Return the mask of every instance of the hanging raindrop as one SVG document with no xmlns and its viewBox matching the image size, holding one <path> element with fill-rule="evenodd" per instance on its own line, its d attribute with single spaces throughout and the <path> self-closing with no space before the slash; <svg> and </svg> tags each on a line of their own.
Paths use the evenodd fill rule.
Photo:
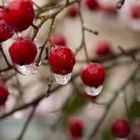
<svg viewBox="0 0 140 140">
<path fill-rule="evenodd" d="M 55 74 L 54 72 L 54 76 L 57 83 L 61 85 L 65 85 L 70 81 L 71 77 L 71 73 L 65 75 Z"/>
<path fill-rule="evenodd" d="M 36 67 L 35 63 L 32 63 L 28 65 L 21 65 L 21 66 L 17 64 L 14 64 L 15 70 L 21 74 L 25 75 L 29 75 L 34 74 L 37 72 L 37 65 Z"/>
<path fill-rule="evenodd" d="M 101 84 L 100 86 L 96 87 L 98 88 L 94 87 L 85 86 L 85 91 L 88 95 L 92 96 L 96 96 L 99 95 L 103 88 L 103 86 Z"/>
</svg>

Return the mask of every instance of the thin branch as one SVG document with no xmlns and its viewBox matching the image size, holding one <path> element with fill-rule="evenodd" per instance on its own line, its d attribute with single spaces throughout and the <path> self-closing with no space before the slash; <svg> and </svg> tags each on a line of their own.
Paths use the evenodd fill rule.
<svg viewBox="0 0 140 140">
<path fill-rule="evenodd" d="M 2 47 L 2 44 L 0 42 L 0 50 L 2 54 L 7 65 L 9 68 L 11 66 L 4 51 Z"/>
<path fill-rule="evenodd" d="M 81 10 L 82 6 L 81 8 L 81 2 L 79 2 L 79 16 L 81 25 L 82 37 L 82 41 L 80 42 L 82 42 L 80 46 L 81 47 L 83 47 L 85 54 L 87 64 L 88 62 L 89 64 L 89 58 L 87 49 L 86 44 L 85 37 L 85 33 L 84 20 L 82 14 L 82 8 Z"/>
<path fill-rule="evenodd" d="M 27 131 L 27 129 L 33 117 L 36 110 L 36 106 L 33 106 L 33 107 L 28 117 L 26 122 L 25 123 L 21 132 L 18 138 L 16 139 L 18 140 L 22 140 L 26 131 Z"/>
</svg>

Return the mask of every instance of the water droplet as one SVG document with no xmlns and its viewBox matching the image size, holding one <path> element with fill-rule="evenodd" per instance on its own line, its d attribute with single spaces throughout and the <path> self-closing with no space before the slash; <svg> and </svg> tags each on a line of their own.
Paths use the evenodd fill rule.
<svg viewBox="0 0 140 140">
<path fill-rule="evenodd" d="M 17 119 L 21 119 L 23 117 L 23 113 L 20 111 L 17 112 L 12 115 L 13 117 L 13 118 Z"/>
<path fill-rule="evenodd" d="M 33 63 L 28 65 L 23 65 L 21 66 L 17 64 L 14 64 L 15 70 L 21 74 L 25 75 L 29 75 L 34 74 L 37 72 L 37 66 Z"/>
<path fill-rule="evenodd" d="M 66 84 L 70 81 L 71 77 L 71 73 L 65 75 L 55 74 L 54 72 L 54 76 L 57 83 L 61 85 L 65 85 Z"/>
<path fill-rule="evenodd" d="M 101 84 L 100 86 L 96 87 L 98 88 L 94 87 L 85 86 L 85 91 L 88 95 L 92 96 L 96 96 L 102 91 L 103 87 Z"/>
</svg>

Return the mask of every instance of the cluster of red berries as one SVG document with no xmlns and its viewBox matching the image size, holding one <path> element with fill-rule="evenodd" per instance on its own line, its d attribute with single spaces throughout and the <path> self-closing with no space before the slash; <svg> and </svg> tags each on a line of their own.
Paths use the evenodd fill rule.
<svg viewBox="0 0 140 140">
<path fill-rule="evenodd" d="M 117 119 L 112 123 L 111 128 L 112 135 L 117 138 L 127 138 L 130 132 L 130 125 L 129 121 L 124 118 L 119 118 Z"/>
<path fill-rule="evenodd" d="M 111 125 L 111 133 L 115 138 L 119 138 L 119 139 L 123 138 L 127 138 L 129 136 L 130 132 L 130 124 L 128 120 L 124 118 L 119 118 L 115 120 Z M 77 118 L 79 117 L 75 118 L 71 118 L 67 124 L 67 129 L 69 134 L 72 139 L 78 139 L 83 137 L 84 135 L 84 127 L 85 129 L 84 123 L 81 118 Z"/>
<path fill-rule="evenodd" d="M 34 19 L 35 15 L 34 9 L 33 8 L 33 4 L 31 0 L 13 0 L 4 4 L 3 9 L 0 10 L 0 36 L 1 42 L 6 40 L 10 38 L 14 33 L 15 32 L 19 32 L 23 31 L 29 27 L 32 23 Z"/>
</svg>

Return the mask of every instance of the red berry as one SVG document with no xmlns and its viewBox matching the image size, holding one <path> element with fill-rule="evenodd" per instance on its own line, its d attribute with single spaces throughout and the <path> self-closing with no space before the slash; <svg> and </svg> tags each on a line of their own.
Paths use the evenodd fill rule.
<svg viewBox="0 0 140 140">
<path fill-rule="evenodd" d="M 54 34 L 51 39 L 51 40 L 54 45 L 61 46 L 66 46 L 66 40 L 64 36 L 60 34 Z"/>
<path fill-rule="evenodd" d="M 31 41 L 26 39 L 19 38 L 10 46 L 9 51 L 10 55 L 13 63 L 15 63 L 19 65 L 24 65 L 31 64 L 34 60 L 36 56 L 37 52 L 37 48 L 35 44 Z"/>
<path fill-rule="evenodd" d="M 130 131 L 130 125 L 128 121 L 123 118 L 118 118 L 120 119 L 115 120 L 112 125 L 111 127 L 111 131 L 114 136 L 118 138 L 124 138 L 128 136 Z"/>
<path fill-rule="evenodd" d="M 140 6 L 138 5 L 131 5 L 130 10 L 130 16 L 135 19 L 139 19 L 140 17 Z"/>
<path fill-rule="evenodd" d="M 9 93 L 5 86 L 4 86 L 2 82 L 0 82 L 0 105 L 4 105 L 8 97 Z"/>
<path fill-rule="evenodd" d="M 7 5 L 3 11 L 3 17 L 4 19 L 7 23 L 8 24 L 16 31 L 19 32 L 24 30 L 28 28 L 32 23 L 35 16 L 34 10 L 33 8 L 33 4 L 31 0 L 11 0 L 11 2 L 10 0 L 8 4 L 7 2 Z"/>
<path fill-rule="evenodd" d="M 84 125 L 81 119 L 79 118 L 71 118 L 73 119 L 69 120 L 68 126 L 68 130 L 71 137 L 75 139 L 80 138 L 83 136 L 84 126 Z"/>
<path fill-rule="evenodd" d="M 92 64 L 89 64 L 85 67 L 84 68 L 81 73 L 81 79 L 85 85 L 92 87 L 98 87 L 103 84 L 103 83 L 105 76 L 105 72 L 104 67 L 100 64 L 94 63 L 90 63 Z"/>
<path fill-rule="evenodd" d="M 94 10 L 98 8 L 99 8 L 99 4 L 98 4 L 97 0 L 84 0 L 84 2 L 86 6 L 89 10 Z"/>
<path fill-rule="evenodd" d="M 50 52 L 49 63 L 51 66 L 53 72 L 57 74 L 65 75 L 71 73 L 75 64 L 75 58 L 73 52 L 71 51 L 72 50 L 66 47 L 62 47 L 62 46 L 55 49 L 52 49 Z"/>
<path fill-rule="evenodd" d="M 74 18 L 78 16 L 79 10 L 77 5 L 72 5 L 69 10 L 68 12 L 68 16 L 72 18 Z"/>
<path fill-rule="evenodd" d="M 14 33 L 11 27 L 8 25 L 7 24 L 3 19 L 0 19 L 0 43 L 7 40 L 12 37 Z"/>
<path fill-rule="evenodd" d="M 95 54 L 98 56 L 103 56 L 110 55 L 112 52 L 111 46 L 109 42 L 105 41 L 101 41 L 97 43 L 95 47 Z"/>
</svg>

